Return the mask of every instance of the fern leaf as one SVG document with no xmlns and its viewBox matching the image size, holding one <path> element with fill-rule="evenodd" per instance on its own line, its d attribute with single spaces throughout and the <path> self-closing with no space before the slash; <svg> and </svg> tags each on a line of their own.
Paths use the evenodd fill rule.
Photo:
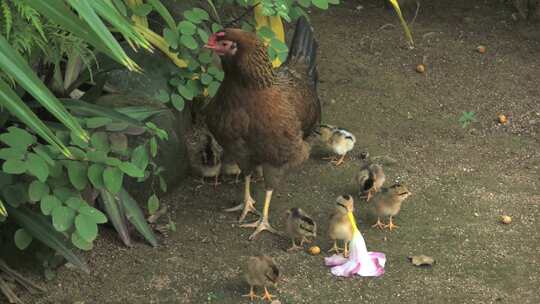
<svg viewBox="0 0 540 304">
<path fill-rule="evenodd" d="M 6 37 L 9 41 L 9 38 L 13 23 L 13 18 L 10 7 L 9 6 L 7 1 L 6 0 L 2 0 L 1 2 L 1 6 L 3 17 L 5 24 L 5 31 Z"/>
</svg>

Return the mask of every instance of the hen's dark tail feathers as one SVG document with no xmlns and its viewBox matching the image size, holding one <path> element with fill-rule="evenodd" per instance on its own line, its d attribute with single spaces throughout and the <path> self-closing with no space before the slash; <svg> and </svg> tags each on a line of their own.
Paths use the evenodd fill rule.
<svg viewBox="0 0 540 304">
<path fill-rule="evenodd" d="M 316 65 L 316 61 L 318 45 L 317 41 L 315 39 L 313 29 L 305 16 L 301 16 L 296 23 L 296 27 L 293 38 L 290 44 L 288 57 L 286 63 L 286 64 L 301 63 L 305 63 L 308 68 L 308 78 L 311 84 L 316 88 L 318 81 L 318 74 Z"/>
</svg>

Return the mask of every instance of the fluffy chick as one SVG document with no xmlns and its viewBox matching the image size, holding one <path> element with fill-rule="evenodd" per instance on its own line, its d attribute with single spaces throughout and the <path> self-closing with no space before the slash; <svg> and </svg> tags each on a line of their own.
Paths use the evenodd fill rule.
<svg viewBox="0 0 540 304">
<path fill-rule="evenodd" d="M 334 157 L 330 157 L 332 163 L 337 166 L 341 165 L 344 161 L 346 154 L 351 151 L 354 147 L 356 140 L 355 136 L 349 131 L 343 128 L 336 127 L 331 125 L 321 125 L 317 133 L 319 136 L 319 141 L 324 145 L 326 149 L 339 156 L 337 159 Z"/>
<path fill-rule="evenodd" d="M 287 211 L 287 219 L 286 230 L 292 241 L 292 247 L 287 250 L 292 251 L 298 249 L 302 249 L 303 242 L 310 242 L 306 237 L 316 237 L 316 225 L 315 221 L 300 208 L 292 208 Z M 301 238 L 300 246 L 296 245 L 295 240 L 297 238 Z"/>
<path fill-rule="evenodd" d="M 329 238 L 334 241 L 333 247 L 328 251 L 330 252 L 335 251 L 338 255 L 340 249 L 337 245 L 337 240 L 342 240 L 344 244 L 343 252 L 344 256 L 348 256 L 348 243 L 352 238 L 353 232 L 353 228 L 348 218 L 348 212 L 354 210 L 354 202 L 352 196 L 348 195 L 342 195 L 337 198 L 335 207 L 333 211 L 330 216 L 328 234 Z"/>
<path fill-rule="evenodd" d="M 192 168 L 202 179 L 202 183 L 204 183 L 204 179 L 209 177 L 214 178 L 214 186 L 218 186 L 218 177 L 222 166 L 221 157 L 223 150 L 206 127 L 206 125 L 198 120 L 186 134 L 186 141 L 188 148 L 188 154 Z"/>
<path fill-rule="evenodd" d="M 234 184 L 238 183 L 240 174 L 241 174 L 241 170 L 237 162 L 233 159 L 232 159 L 230 155 L 226 153 L 224 153 L 223 160 L 222 159 L 221 174 L 224 175 L 231 176 L 235 176 Z"/>
<path fill-rule="evenodd" d="M 399 213 L 402 204 L 404 200 L 412 194 L 404 185 L 397 183 L 388 188 L 384 188 L 373 197 L 373 202 L 375 207 L 375 211 L 378 217 L 377 222 L 371 227 L 376 227 L 381 229 L 386 228 L 390 230 L 396 229 L 398 226 L 393 223 L 393 217 Z M 390 224 L 386 225 L 381 221 L 381 217 L 385 217 L 389 215 L 389 223 Z"/>
<path fill-rule="evenodd" d="M 384 183 L 386 178 L 384 171 L 381 165 L 377 164 L 367 164 L 362 167 L 358 173 L 354 176 L 354 182 L 358 188 L 360 195 L 366 196 L 366 201 L 370 200 L 372 196 L 380 190 Z"/>
<path fill-rule="evenodd" d="M 262 299 L 270 301 L 272 300 L 272 296 L 268 291 L 266 286 L 271 283 L 276 284 L 280 276 L 280 272 L 278 267 L 274 260 L 271 257 L 262 255 L 264 256 L 259 256 L 249 257 L 246 268 L 245 273 L 245 278 L 246 282 L 250 285 L 250 292 L 245 296 L 250 298 L 252 301 L 259 296 L 257 296 L 254 290 L 255 286 L 262 287 L 264 288 L 264 294 Z"/>
</svg>

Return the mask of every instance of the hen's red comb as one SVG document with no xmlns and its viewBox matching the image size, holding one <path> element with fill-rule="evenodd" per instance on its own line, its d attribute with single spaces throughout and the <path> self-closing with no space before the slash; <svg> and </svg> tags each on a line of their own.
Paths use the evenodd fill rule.
<svg viewBox="0 0 540 304">
<path fill-rule="evenodd" d="M 207 45 L 210 46 L 215 46 L 217 43 L 219 37 L 223 37 L 225 36 L 225 32 L 216 32 L 209 37 Z"/>
</svg>

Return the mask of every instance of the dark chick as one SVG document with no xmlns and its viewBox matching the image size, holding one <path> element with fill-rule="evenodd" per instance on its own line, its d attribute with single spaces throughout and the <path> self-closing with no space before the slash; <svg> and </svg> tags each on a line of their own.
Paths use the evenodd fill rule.
<svg viewBox="0 0 540 304">
<path fill-rule="evenodd" d="M 381 165 L 375 164 L 369 164 L 363 166 L 358 173 L 354 176 L 354 181 L 359 190 L 360 195 L 366 196 L 366 200 L 369 201 L 373 195 L 379 191 L 383 185 L 385 181 L 386 177 L 383 169 Z"/>
<path fill-rule="evenodd" d="M 187 133 L 186 131 L 186 140 L 191 167 L 196 174 L 201 177 L 203 184 L 205 178 L 214 178 L 214 186 L 218 186 L 218 179 L 222 164 L 221 159 L 222 149 L 215 139 L 211 134 L 204 123 L 198 120 Z"/>
<path fill-rule="evenodd" d="M 255 292 L 255 287 L 264 287 L 264 293 L 262 299 L 270 301 L 272 300 L 272 295 L 268 292 L 267 285 L 276 284 L 280 276 L 280 272 L 277 265 L 271 257 L 267 256 L 256 256 L 252 257 L 249 257 L 246 268 L 245 273 L 245 277 L 246 281 L 250 286 L 250 292 L 245 296 L 253 300 L 258 297 Z"/>
<path fill-rule="evenodd" d="M 398 183 L 388 188 L 384 188 L 373 197 L 373 203 L 375 207 L 375 211 L 378 217 L 377 222 L 371 227 L 376 227 L 381 229 L 386 228 L 390 230 L 396 229 L 398 226 L 393 223 L 393 218 L 399 213 L 402 204 L 404 200 L 412 194 L 404 185 Z M 389 216 L 389 224 L 385 225 L 381 220 L 382 217 L 386 217 Z"/>
<path fill-rule="evenodd" d="M 231 154 L 245 176 L 244 202 L 242 207 L 228 209 L 232 211 L 242 209 L 240 221 L 244 220 L 247 213 L 256 211 L 250 191 L 251 175 L 257 166 L 262 166 L 266 191 L 262 217 L 258 221 L 240 226 L 256 228 L 249 240 L 253 240 L 261 231 L 278 232 L 269 224 L 269 210 L 273 192 L 277 188 L 288 169 L 299 165 L 309 158 L 310 146 L 307 139 L 320 122 L 321 107 L 316 88 L 317 84 L 316 55 L 317 46 L 312 29 L 306 18 L 302 17 L 298 20 L 287 60 L 278 70 L 274 69 L 267 53 L 267 47 L 256 34 L 238 29 L 228 28 L 211 35 L 206 46 L 220 57 L 225 77 L 215 97 L 206 109 L 206 121 L 211 132 L 226 152 Z"/>
<path fill-rule="evenodd" d="M 288 214 L 287 221 L 286 229 L 288 234 L 291 238 L 292 242 L 292 247 L 287 250 L 290 251 L 304 248 L 302 246 L 304 242 L 309 242 L 307 238 L 310 237 L 316 237 L 316 224 L 312 218 L 308 215 L 300 208 L 292 208 L 286 213 Z M 300 240 L 300 246 L 297 245 L 295 241 L 298 237 Z"/>
</svg>

